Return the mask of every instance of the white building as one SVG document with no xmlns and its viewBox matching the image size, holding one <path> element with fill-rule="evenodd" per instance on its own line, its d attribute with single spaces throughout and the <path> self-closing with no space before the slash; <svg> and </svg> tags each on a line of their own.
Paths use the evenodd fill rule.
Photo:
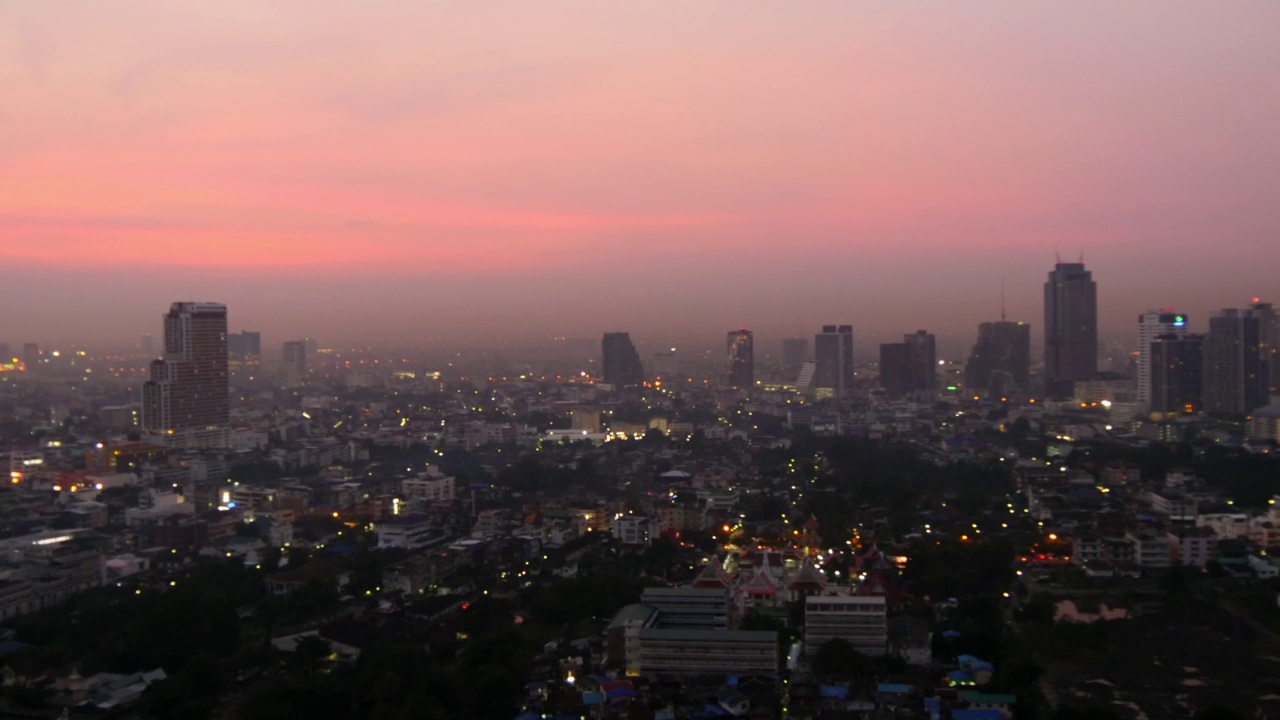
<svg viewBox="0 0 1280 720">
<path fill-rule="evenodd" d="M 446 539 L 443 534 L 436 531 L 429 516 L 416 514 L 397 517 L 383 521 L 377 525 L 378 549 L 397 548 L 418 549 L 438 544 Z"/>
<path fill-rule="evenodd" d="M 839 638 L 847 641 L 862 654 L 874 657 L 885 655 L 888 647 L 888 625 L 885 598 L 880 596 L 826 595 L 810 595 L 805 600 L 804 646 L 807 654 L 814 654 L 825 642 Z"/>
<path fill-rule="evenodd" d="M 408 499 L 432 502 L 454 500 L 456 489 L 456 478 L 444 474 L 435 466 L 430 466 L 427 471 L 414 478 L 405 479 L 401 483 L 401 491 Z"/>
<path fill-rule="evenodd" d="M 648 517 L 632 515 L 625 515 L 616 518 L 613 522 L 612 532 L 614 537 L 624 544 L 631 545 L 648 546 L 651 542 L 649 522 Z"/>
</svg>

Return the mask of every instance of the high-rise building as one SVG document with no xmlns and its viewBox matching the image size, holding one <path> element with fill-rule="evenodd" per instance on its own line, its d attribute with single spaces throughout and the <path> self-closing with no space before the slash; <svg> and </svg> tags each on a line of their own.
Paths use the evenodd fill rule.
<svg viewBox="0 0 1280 720">
<path fill-rule="evenodd" d="M 1265 314 L 1253 309 L 1225 309 L 1211 315 L 1208 331 L 1204 341 L 1204 410 L 1208 413 L 1231 418 L 1243 418 L 1256 409 L 1269 404 L 1269 357 L 1265 355 L 1262 340 L 1262 320 Z"/>
<path fill-rule="evenodd" d="M 904 335 L 904 343 L 907 348 L 908 371 L 907 376 L 907 392 L 936 392 L 937 388 L 938 368 L 936 350 L 936 340 L 934 335 L 924 330 L 920 330 L 915 333 Z"/>
<path fill-rule="evenodd" d="M 1086 270 L 1083 263 L 1066 263 L 1058 262 L 1044 286 L 1045 340 L 1045 374 L 1046 390 L 1052 395 L 1070 395 L 1075 382 L 1091 379 L 1096 375 L 1098 367 L 1097 309 L 1097 288 L 1090 272 Z"/>
<path fill-rule="evenodd" d="M 28 370 L 34 370 L 40 361 L 40 352 L 38 343 L 24 343 L 21 360 L 25 365 Z"/>
<path fill-rule="evenodd" d="M 673 347 L 666 351 L 661 351 L 654 354 L 653 361 L 653 374 L 656 378 L 663 379 L 668 379 L 673 377 L 677 374 L 679 367 L 677 352 L 677 348 Z"/>
<path fill-rule="evenodd" d="M 150 334 L 144 334 L 140 336 L 139 344 L 139 348 L 145 356 L 151 356 L 154 352 L 153 336 Z"/>
<path fill-rule="evenodd" d="M 1152 403 L 1152 370 L 1150 355 L 1152 342 L 1158 337 L 1186 335 L 1188 327 L 1188 320 L 1186 315 L 1167 310 L 1149 310 L 1138 317 L 1137 389 L 1139 402 L 1149 407 Z"/>
<path fill-rule="evenodd" d="M 1006 395 L 1014 391 L 1028 391 L 1030 387 L 1030 326 L 1025 323 L 1001 320 L 996 322 L 980 323 L 978 330 L 978 338 L 965 368 L 965 382 L 968 389 L 989 391 L 995 394 Z"/>
<path fill-rule="evenodd" d="M 260 364 L 261 352 L 261 346 L 260 333 L 247 331 L 227 335 L 229 362 L 231 369 L 237 369 L 241 367 L 256 367 Z"/>
<path fill-rule="evenodd" d="M 788 379 L 795 378 L 804 364 L 809 361 L 809 342 L 807 338 L 787 338 L 782 341 L 782 356 L 784 377 Z"/>
<path fill-rule="evenodd" d="M 911 393 L 931 393 L 937 390 L 937 374 L 936 341 L 933 335 L 924 330 L 904 335 L 903 343 L 889 343 L 880 345 L 880 384 L 892 398 Z"/>
<path fill-rule="evenodd" d="M 308 341 L 304 340 L 284 341 L 282 348 L 284 372 L 287 382 L 292 383 L 300 382 L 306 376 L 308 368 Z"/>
<path fill-rule="evenodd" d="M 1203 382 L 1203 350 L 1204 336 L 1196 334 L 1170 333 L 1153 338 L 1148 345 L 1149 393 L 1149 408 L 1151 413 L 1163 416 L 1196 413 L 1202 408 Z"/>
<path fill-rule="evenodd" d="M 879 381 L 880 385 L 890 397 L 900 397 L 905 394 L 907 385 L 907 369 L 909 365 L 906 343 L 885 343 L 880 345 L 879 362 Z"/>
<path fill-rule="evenodd" d="M 814 380 L 814 387 L 832 389 L 836 398 L 847 398 L 851 394 L 854 380 L 854 350 L 852 325 L 824 325 L 821 333 L 816 334 L 814 340 L 815 373 Z"/>
<path fill-rule="evenodd" d="M 1252 308 L 1259 318 L 1260 326 L 1260 335 L 1264 358 L 1270 367 L 1269 388 L 1270 394 L 1280 394 L 1280 314 L 1276 311 L 1271 303 L 1260 302 L 1260 298 L 1254 297 Z"/>
<path fill-rule="evenodd" d="M 190 447 L 223 445 L 229 424 L 229 391 L 227 361 L 227 311 L 225 305 L 212 303 L 179 302 L 173 304 L 164 319 L 164 357 L 151 363 L 150 378 L 143 386 L 142 426 L 145 431 L 163 437 L 168 444 Z"/>
<path fill-rule="evenodd" d="M 732 387 L 742 389 L 751 389 L 754 384 L 754 368 L 753 335 L 750 330 L 740 329 L 735 331 L 730 331 L 727 335 L 727 382 Z"/>
<path fill-rule="evenodd" d="M 10 354 L 10 346 L 8 342 L 0 342 L 0 364 L 10 363 L 18 359 Z"/>
<path fill-rule="evenodd" d="M 602 366 L 605 383 L 618 387 L 636 386 L 643 383 L 644 374 L 637 350 L 636 350 L 627 332 L 612 332 L 603 334 L 602 347 Z"/>
</svg>

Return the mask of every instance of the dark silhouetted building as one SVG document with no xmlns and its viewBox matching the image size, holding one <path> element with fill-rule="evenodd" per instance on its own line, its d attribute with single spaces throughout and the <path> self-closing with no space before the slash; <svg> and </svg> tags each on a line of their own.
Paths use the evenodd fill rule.
<svg viewBox="0 0 1280 720">
<path fill-rule="evenodd" d="M 1204 335 L 1170 333 L 1153 338 L 1148 346 L 1149 353 L 1150 385 L 1149 409 L 1151 413 L 1161 415 L 1193 414 L 1202 408 Z"/>
<path fill-rule="evenodd" d="M 603 334 L 602 347 L 602 368 L 605 383 L 620 387 L 624 387 L 642 385 L 644 378 L 644 372 L 638 353 L 627 332 L 611 332 Z"/>
<path fill-rule="evenodd" d="M 1264 358 L 1270 369 L 1269 390 L 1271 394 L 1280 394 L 1280 313 L 1277 313 L 1272 304 L 1259 302 L 1259 298 L 1254 298 L 1252 308 L 1259 318 L 1260 326 L 1260 339 Z"/>
<path fill-rule="evenodd" d="M 965 368 L 965 381 L 968 389 L 985 391 L 997 395 L 1007 395 L 1015 391 L 1030 391 L 1030 326 L 1026 323 L 1002 321 L 981 323 L 978 329 L 978 337 Z"/>
<path fill-rule="evenodd" d="M 915 333 L 905 335 L 902 343 L 881 344 L 880 349 L 880 384 L 890 397 L 900 397 L 907 394 L 932 393 L 937 390 L 937 366 L 935 337 L 926 331 L 921 330 Z"/>
<path fill-rule="evenodd" d="M 1253 309 L 1224 309 L 1212 315 L 1204 342 L 1204 411 L 1213 415 L 1232 418 L 1242 418 L 1269 403 L 1269 358 L 1264 352 L 1262 341 L 1262 320 L 1265 314 Z"/>
<path fill-rule="evenodd" d="M 173 304 L 164 319 L 164 356 L 150 364 L 150 380 L 143 385 L 142 426 L 145 431 L 163 438 L 166 444 L 182 447 L 218 447 L 225 444 L 229 423 L 229 394 L 227 340 L 227 311 L 224 304 L 181 302 Z"/>
<path fill-rule="evenodd" d="M 852 325 L 824 325 L 821 333 L 815 334 L 814 345 L 815 369 L 813 387 L 830 389 L 837 398 L 847 398 L 851 394 L 854 380 L 854 353 Z"/>
<path fill-rule="evenodd" d="M 1150 345 L 1158 337 L 1170 335 L 1178 336 L 1187 334 L 1188 328 L 1188 318 L 1184 314 L 1163 310 L 1149 310 L 1138 317 L 1137 393 L 1139 401 L 1150 408 L 1152 401 L 1152 388 L 1150 354 Z"/>
<path fill-rule="evenodd" d="M 792 380 L 796 378 L 804 364 L 809 361 L 809 342 L 807 338 L 785 338 L 782 343 L 783 372 L 785 377 Z"/>
<path fill-rule="evenodd" d="M 230 368 L 235 369 L 242 367 L 255 367 L 260 364 L 261 350 L 260 333 L 247 331 L 227 335 L 227 342 Z"/>
<path fill-rule="evenodd" d="M 754 384 L 754 366 L 753 335 L 751 331 L 744 329 L 730 331 L 727 335 L 727 382 L 729 386 L 741 389 L 751 389 Z"/>
<path fill-rule="evenodd" d="M 285 341 L 282 346 L 283 366 L 286 383 L 299 383 L 306 376 L 308 368 L 308 341 L 304 339 L 295 341 Z"/>
<path fill-rule="evenodd" d="M 154 352 L 153 336 L 150 334 L 142 334 L 139 343 L 139 348 L 144 355 L 151 356 Z"/>
<path fill-rule="evenodd" d="M 1045 338 L 1045 380 L 1047 392 L 1055 396 L 1071 395 L 1075 382 L 1093 379 L 1098 369 L 1097 303 L 1096 284 L 1082 263 L 1064 263 L 1058 262 L 1044 286 Z"/>
</svg>

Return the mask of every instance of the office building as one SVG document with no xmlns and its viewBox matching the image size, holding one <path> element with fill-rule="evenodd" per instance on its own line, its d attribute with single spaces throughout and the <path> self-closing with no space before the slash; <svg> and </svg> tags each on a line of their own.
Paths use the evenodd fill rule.
<svg viewBox="0 0 1280 720">
<path fill-rule="evenodd" d="M 807 655 L 815 654 L 825 642 L 838 638 L 849 642 L 859 653 L 871 657 L 879 657 L 886 654 L 888 641 L 887 605 L 883 596 L 825 595 L 811 595 L 805 598 L 804 619 L 804 648 Z"/>
<path fill-rule="evenodd" d="M 1148 407 L 1152 405 L 1152 381 L 1151 344 L 1158 337 L 1186 335 L 1188 326 L 1187 315 L 1165 310 L 1150 310 L 1139 316 L 1138 321 L 1137 393 L 1139 402 Z"/>
<path fill-rule="evenodd" d="M 652 371 L 655 378 L 662 379 L 670 379 L 676 376 L 679 368 L 677 352 L 676 348 L 672 347 L 667 351 L 661 351 L 654 354 Z"/>
<path fill-rule="evenodd" d="M 641 600 L 643 605 L 659 610 L 658 628 L 684 630 L 726 630 L 729 626 L 729 590 L 725 588 L 676 587 L 672 588 L 650 587 L 643 590 Z"/>
<path fill-rule="evenodd" d="M 830 389 L 837 398 L 848 398 L 852 391 L 854 376 L 853 331 L 851 325 L 824 325 L 821 333 L 815 334 L 814 345 L 815 370 L 814 387 Z"/>
<path fill-rule="evenodd" d="M 1196 334 L 1171 334 L 1157 336 L 1148 344 L 1149 358 L 1149 397 L 1146 402 L 1150 413 L 1161 416 L 1197 413 L 1202 407 L 1203 384 L 1204 336 Z"/>
<path fill-rule="evenodd" d="M 1280 394 L 1280 314 L 1276 311 L 1271 303 L 1262 303 L 1259 298 L 1254 297 L 1252 307 L 1260 322 L 1260 341 L 1264 359 L 1270 368 L 1269 383 L 1269 393 L 1274 394 Z"/>
<path fill-rule="evenodd" d="M 730 331 L 727 335 L 727 382 L 730 387 L 747 390 L 751 389 L 754 384 L 754 368 L 753 335 L 750 330 L 740 329 L 735 331 Z"/>
<path fill-rule="evenodd" d="M 1262 341 L 1262 321 L 1266 314 L 1253 309 L 1225 309 L 1211 315 L 1209 329 L 1204 341 L 1204 412 L 1214 415 L 1229 418 L 1244 418 L 1254 410 L 1267 405 L 1269 401 L 1269 357 L 1265 356 Z"/>
<path fill-rule="evenodd" d="M 602 366 L 604 382 L 619 388 L 642 385 L 644 378 L 644 374 L 637 350 L 636 350 L 627 332 L 612 332 L 604 334 L 602 342 Z"/>
<path fill-rule="evenodd" d="M 1074 382 L 1089 380 L 1097 373 L 1098 362 L 1097 315 L 1097 288 L 1090 271 L 1086 270 L 1083 263 L 1066 263 L 1058 262 L 1044 286 L 1045 340 L 1045 381 L 1047 393 L 1056 396 L 1071 396 Z"/>
<path fill-rule="evenodd" d="M 968 389 L 976 391 L 986 391 L 990 394 L 1004 396 L 1016 391 L 1026 392 L 1030 390 L 1030 327 L 1027 323 L 1002 321 L 980 323 L 978 330 L 978 337 L 965 368 L 965 382 Z"/>
<path fill-rule="evenodd" d="M 230 368 L 235 369 L 243 367 L 256 367 L 260 364 L 261 350 L 260 332 L 241 331 L 240 333 L 228 334 L 227 343 Z"/>
<path fill-rule="evenodd" d="M 936 392 L 937 386 L 936 342 L 934 336 L 926 331 L 920 330 L 915 333 L 904 335 L 903 343 L 889 343 L 880 345 L 880 385 L 890 397 L 901 397 L 908 394 L 917 395 Z"/>
<path fill-rule="evenodd" d="M 648 675 L 725 676 L 775 675 L 779 669 L 778 633 L 774 631 L 736 631 L 676 630 L 653 628 L 638 629 L 639 651 L 639 672 Z"/>
<path fill-rule="evenodd" d="M 164 440 L 166 444 L 182 447 L 218 447 L 225 444 L 229 423 L 229 390 L 227 360 L 227 311 L 225 305 L 212 303 L 180 302 L 173 304 L 164 319 L 164 355 L 150 364 L 150 380 L 143 385 L 142 424 L 143 430 Z"/>
<path fill-rule="evenodd" d="M 802 366 L 809 361 L 809 342 L 807 338 L 787 338 L 782 341 L 782 357 L 784 377 L 788 380 L 796 378 Z"/>
<path fill-rule="evenodd" d="M 308 342 L 304 340 L 284 342 L 282 348 L 284 375 L 287 383 L 294 384 L 302 381 L 306 376 L 308 368 Z"/>
</svg>

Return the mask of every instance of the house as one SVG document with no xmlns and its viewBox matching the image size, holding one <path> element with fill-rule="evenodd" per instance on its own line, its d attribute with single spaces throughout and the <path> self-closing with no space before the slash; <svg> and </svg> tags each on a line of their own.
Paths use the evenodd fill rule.
<svg viewBox="0 0 1280 720">
<path fill-rule="evenodd" d="M 312 582 L 323 583 L 331 583 L 338 589 L 345 587 L 349 580 L 351 572 L 325 561 L 313 560 L 298 567 L 275 573 L 268 577 L 267 584 L 270 594 L 278 596 L 287 595 Z"/>
</svg>

